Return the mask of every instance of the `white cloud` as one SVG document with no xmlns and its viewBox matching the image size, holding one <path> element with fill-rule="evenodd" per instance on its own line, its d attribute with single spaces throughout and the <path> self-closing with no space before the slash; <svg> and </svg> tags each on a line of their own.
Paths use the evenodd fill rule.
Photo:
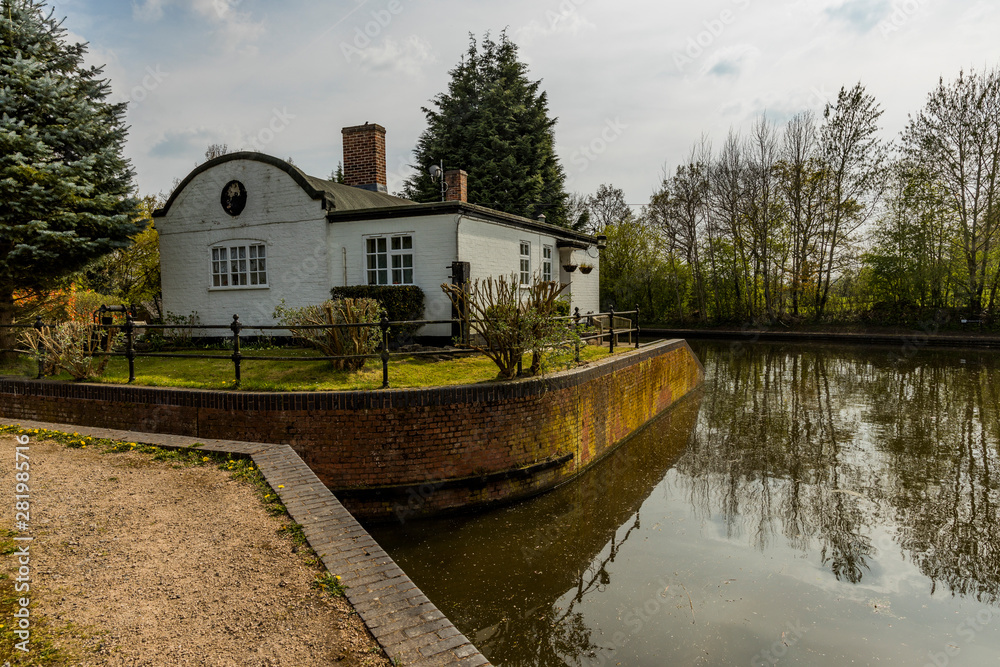
<svg viewBox="0 0 1000 667">
<path fill-rule="evenodd" d="M 432 46 L 427 42 L 414 34 L 399 41 L 390 37 L 386 37 L 381 44 L 369 46 L 356 52 L 356 61 L 366 70 L 378 72 L 395 72 L 414 76 L 420 73 L 426 65 L 435 62 Z"/>
<path fill-rule="evenodd" d="M 170 0 L 145 0 L 138 3 L 133 1 L 133 16 L 136 20 L 152 22 L 160 20 L 164 14 L 164 4 Z"/>
</svg>

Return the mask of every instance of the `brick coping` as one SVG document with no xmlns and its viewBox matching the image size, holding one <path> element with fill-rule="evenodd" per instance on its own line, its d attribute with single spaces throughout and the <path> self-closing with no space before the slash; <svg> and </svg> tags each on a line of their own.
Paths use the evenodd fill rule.
<svg viewBox="0 0 1000 667">
<path fill-rule="evenodd" d="M 345 595 L 394 664 L 428 667 L 437 666 L 477 667 L 491 664 L 422 592 L 288 445 L 210 439 L 1 418 L 0 424 L 84 434 L 91 437 L 148 444 L 168 448 L 192 448 L 221 453 L 251 457 L 286 508 L 293 521 L 301 525 L 311 548 L 316 552 L 329 572 L 339 575 L 346 588 Z"/>
<path fill-rule="evenodd" d="M 579 367 L 522 380 L 446 386 L 379 390 L 297 392 L 263 392 L 199 389 L 42 380 L 11 376 L 0 376 L 0 393 L 21 394 L 30 388 L 31 395 L 63 398 L 84 398 L 96 400 L 122 401 L 185 407 L 199 407 L 229 410 L 358 410 L 449 405 L 457 403 L 479 403 L 536 396 L 560 389 L 575 387 L 687 344 L 683 339 L 671 339 L 654 342 L 633 350 L 595 361 Z"/>
</svg>

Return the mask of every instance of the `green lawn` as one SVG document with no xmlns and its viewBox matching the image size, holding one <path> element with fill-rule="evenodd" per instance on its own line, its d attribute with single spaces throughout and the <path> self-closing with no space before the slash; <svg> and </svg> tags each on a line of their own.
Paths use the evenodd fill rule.
<svg viewBox="0 0 1000 667">
<path fill-rule="evenodd" d="M 380 359 L 368 359 L 364 368 L 355 372 L 333 370 L 327 361 L 259 361 L 243 359 L 241 389 L 253 391 L 298 391 L 379 389 L 382 385 L 382 369 Z M 492 381 L 497 377 L 497 367 L 482 354 L 438 360 L 424 356 L 407 356 L 391 357 L 389 364 L 390 387 L 397 388 L 469 384 Z M 138 358 L 135 362 L 136 385 L 212 389 L 231 389 L 234 384 L 234 366 L 229 359 L 192 359 Z M 112 359 L 103 375 L 94 382 L 125 384 L 128 377 L 127 360 L 117 357 Z M 263 351 L 245 351 L 243 356 L 277 356 L 309 358 L 320 354 L 312 350 L 297 349 L 274 349 Z M 0 374 L 34 376 L 37 372 L 37 364 L 26 356 L 14 364 L 0 367 Z M 571 353 L 548 356 L 543 371 L 553 372 L 567 368 L 573 362 Z M 608 355 L 607 349 L 594 346 L 581 347 L 581 362 L 592 361 Z M 229 353 L 222 350 L 198 350 L 185 353 L 204 355 L 224 355 Z M 49 379 L 69 380 L 69 375 L 61 374 Z M 530 366 L 530 356 L 525 356 L 524 368 Z"/>
</svg>

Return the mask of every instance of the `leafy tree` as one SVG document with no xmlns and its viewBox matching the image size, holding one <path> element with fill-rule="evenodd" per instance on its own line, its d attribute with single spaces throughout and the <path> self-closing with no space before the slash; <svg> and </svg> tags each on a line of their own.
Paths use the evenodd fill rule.
<svg viewBox="0 0 1000 667">
<path fill-rule="evenodd" d="M 122 151 L 126 136 L 124 121 L 126 105 L 106 102 L 111 85 L 100 77 L 103 68 L 84 67 L 85 44 L 67 44 L 66 31 L 41 0 L 0 0 L 0 325 L 12 322 L 18 309 L 14 294 L 34 296 L 58 286 L 65 278 L 111 250 L 126 247 L 142 228 L 136 199 L 130 196 L 133 172 Z"/>
<path fill-rule="evenodd" d="M 557 120 L 548 117 L 547 93 L 540 91 L 540 81 L 529 81 L 526 65 L 519 60 L 516 45 L 502 32 L 498 41 L 485 37 L 480 46 L 471 34 L 468 53 L 452 71 L 448 90 L 433 99 L 434 109 L 423 108 L 428 124 L 414 151 L 416 173 L 404 185 L 405 196 L 415 201 L 432 202 L 440 199 L 440 186 L 427 173 L 429 166 L 444 161 L 445 169 L 460 168 L 468 172 L 468 198 L 473 203 L 531 218 L 544 214 L 548 222 L 565 226 L 569 224 L 566 207 L 565 174 L 555 153 L 553 129 Z"/>
<path fill-rule="evenodd" d="M 1000 72 L 993 70 L 982 74 L 961 73 L 956 81 L 946 84 L 943 79 L 929 96 L 924 109 L 911 119 L 902 138 L 907 155 L 926 170 L 933 181 L 943 191 L 959 240 L 958 248 L 964 261 L 966 299 L 971 313 L 979 315 L 983 308 L 984 293 L 988 286 L 1000 229 L 999 200 L 1000 188 Z M 996 292 L 1000 272 L 994 272 L 992 292 Z"/>
<path fill-rule="evenodd" d="M 100 293 L 117 297 L 124 303 L 145 306 L 155 318 L 162 319 L 162 304 L 158 235 L 151 213 L 165 202 L 155 195 L 149 195 L 140 200 L 140 216 L 145 225 L 144 229 L 132 238 L 133 244 L 126 248 L 114 250 L 89 267 L 85 273 L 85 281 L 88 286 Z"/>
<path fill-rule="evenodd" d="M 844 267 L 845 250 L 854 239 L 852 235 L 868 221 L 875 211 L 885 185 L 888 148 L 879 137 L 878 123 L 883 111 L 874 98 L 859 82 L 850 90 L 841 87 L 836 103 L 827 105 L 824 112 L 824 123 L 820 131 L 820 148 L 827 171 L 830 206 L 821 234 L 820 269 L 816 299 L 816 318 L 821 317 L 827 304 L 831 287 Z"/>
</svg>

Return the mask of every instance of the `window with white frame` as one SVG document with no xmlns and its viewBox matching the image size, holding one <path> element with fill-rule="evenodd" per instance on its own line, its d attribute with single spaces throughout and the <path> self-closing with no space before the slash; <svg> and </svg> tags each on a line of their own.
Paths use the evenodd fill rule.
<svg viewBox="0 0 1000 667">
<path fill-rule="evenodd" d="M 267 287 L 267 262 L 265 245 L 259 243 L 231 242 L 223 245 L 219 245 L 211 248 L 212 281 L 212 288 Z"/>
<path fill-rule="evenodd" d="M 413 284 L 413 240 L 411 235 L 398 235 L 392 236 L 371 237 L 366 239 L 366 252 L 367 282 L 371 285 L 408 285 Z"/>
<path fill-rule="evenodd" d="M 552 246 L 543 246 L 542 269 L 542 280 L 547 282 L 553 280 L 552 275 L 552 258 L 553 250 Z"/>
<path fill-rule="evenodd" d="M 520 282 L 521 286 L 530 286 L 531 282 L 530 242 L 524 241 L 520 241 Z"/>
</svg>

